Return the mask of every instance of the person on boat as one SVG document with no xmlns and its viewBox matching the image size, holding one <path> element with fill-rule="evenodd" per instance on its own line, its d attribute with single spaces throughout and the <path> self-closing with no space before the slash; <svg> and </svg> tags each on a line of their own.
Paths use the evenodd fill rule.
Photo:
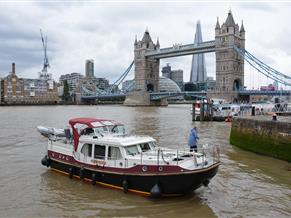
<svg viewBox="0 0 291 218">
<path fill-rule="evenodd" d="M 190 152 L 192 152 L 194 150 L 196 153 L 197 151 L 197 142 L 199 138 L 198 136 L 197 127 L 193 127 L 190 131 L 189 137 L 188 140 L 188 144 L 190 148 Z"/>
</svg>

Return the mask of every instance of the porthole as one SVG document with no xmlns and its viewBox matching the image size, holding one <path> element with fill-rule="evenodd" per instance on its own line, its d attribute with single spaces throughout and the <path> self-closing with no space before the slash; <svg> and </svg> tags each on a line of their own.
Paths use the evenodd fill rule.
<svg viewBox="0 0 291 218">
<path fill-rule="evenodd" d="M 160 172 L 163 171 L 163 167 L 161 166 L 160 165 L 158 169 Z"/>
<path fill-rule="evenodd" d="M 143 173 L 144 172 L 148 171 L 148 167 L 147 166 L 143 166 L 142 169 Z"/>
</svg>

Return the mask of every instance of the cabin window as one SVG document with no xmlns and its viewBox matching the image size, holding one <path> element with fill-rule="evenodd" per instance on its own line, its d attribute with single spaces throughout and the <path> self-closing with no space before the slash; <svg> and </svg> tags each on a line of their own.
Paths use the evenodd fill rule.
<svg viewBox="0 0 291 218">
<path fill-rule="evenodd" d="M 120 150 L 118 147 L 114 147 L 110 146 L 108 148 L 108 159 L 111 160 L 118 160 L 122 158 Z"/>
<path fill-rule="evenodd" d="M 124 149 L 126 149 L 126 153 L 129 155 L 134 155 L 139 154 L 139 153 L 138 149 L 136 145 L 130 145 L 132 146 L 128 146 Z"/>
<path fill-rule="evenodd" d="M 108 128 L 104 126 L 100 127 L 98 127 L 94 128 L 94 134 L 97 135 L 101 135 L 105 133 L 108 133 Z"/>
<path fill-rule="evenodd" d="M 111 130 L 112 133 L 120 133 L 125 134 L 125 129 L 123 125 L 114 125 Z"/>
<path fill-rule="evenodd" d="M 92 144 L 84 144 L 81 150 L 81 154 L 82 152 L 85 156 L 92 157 Z"/>
<path fill-rule="evenodd" d="M 140 145 L 142 152 L 147 152 L 145 151 L 151 150 L 150 145 L 147 143 L 142 144 Z"/>
<path fill-rule="evenodd" d="M 105 159 L 105 155 L 106 147 L 101 145 L 95 145 L 94 154 L 94 158 L 97 159 Z"/>
<path fill-rule="evenodd" d="M 94 130 L 91 128 L 87 128 L 81 131 L 81 135 L 93 135 L 94 134 Z"/>
<path fill-rule="evenodd" d="M 151 148 L 151 150 L 154 150 L 156 146 L 154 142 L 149 142 L 149 144 Z"/>
</svg>

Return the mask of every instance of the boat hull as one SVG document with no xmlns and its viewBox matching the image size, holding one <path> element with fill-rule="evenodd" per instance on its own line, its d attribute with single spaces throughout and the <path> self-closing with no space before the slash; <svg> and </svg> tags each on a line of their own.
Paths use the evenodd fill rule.
<svg viewBox="0 0 291 218">
<path fill-rule="evenodd" d="M 214 177 L 218 170 L 219 162 L 206 168 L 189 171 L 173 173 L 160 173 L 158 172 L 149 174 L 110 172 L 102 170 L 102 168 L 96 170 L 85 168 L 56 160 L 50 159 L 48 163 L 42 165 L 50 166 L 53 170 L 66 174 L 72 178 L 75 177 L 92 183 L 93 185 L 98 184 L 103 186 L 122 190 L 125 192 L 131 192 L 145 196 L 156 197 L 164 197 L 185 195 L 192 192 L 202 185 L 207 185 L 212 177 Z"/>
</svg>

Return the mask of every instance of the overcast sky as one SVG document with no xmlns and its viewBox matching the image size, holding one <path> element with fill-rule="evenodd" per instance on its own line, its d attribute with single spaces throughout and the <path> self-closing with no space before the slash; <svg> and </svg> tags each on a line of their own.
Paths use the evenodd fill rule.
<svg viewBox="0 0 291 218">
<path fill-rule="evenodd" d="M 43 51 L 39 31 L 40 27 L 48 38 L 48 54 L 51 67 L 49 71 L 57 81 L 60 75 L 75 72 L 84 74 L 85 64 L 85 59 L 94 59 L 95 65 L 95 77 L 107 77 L 111 82 L 118 78 L 133 60 L 133 45 L 135 37 L 141 39 L 147 27 L 154 42 L 159 38 L 161 48 L 171 46 L 175 43 L 187 44 L 194 42 L 195 27 L 197 20 L 201 20 L 203 40 L 213 40 L 216 21 L 218 16 L 221 25 L 225 20 L 229 9 L 231 9 L 236 23 L 240 25 L 243 19 L 246 35 L 246 49 L 257 57 L 281 72 L 291 75 L 291 3 L 246 3 L 240 2 L 232 3 L 228 1 L 216 3 L 211 2 L 205 3 L 169 3 L 142 3 L 138 2 L 124 3 L 68 2 L 46 2 L 42 3 L 32 2 L 0 2 L 0 77 L 6 76 L 11 69 L 11 63 L 15 61 L 18 75 L 25 78 L 36 78 L 43 65 Z M 189 81 L 190 76 L 191 56 L 180 57 L 161 60 L 160 70 L 166 63 L 171 63 L 172 69 L 182 69 L 184 73 L 184 81 Z M 245 84 L 250 88 L 256 87 L 261 84 L 270 82 L 246 64 L 245 71 Z M 208 75 L 215 77 L 215 54 L 206 54 L 206 59 Z"/>
</svg>

